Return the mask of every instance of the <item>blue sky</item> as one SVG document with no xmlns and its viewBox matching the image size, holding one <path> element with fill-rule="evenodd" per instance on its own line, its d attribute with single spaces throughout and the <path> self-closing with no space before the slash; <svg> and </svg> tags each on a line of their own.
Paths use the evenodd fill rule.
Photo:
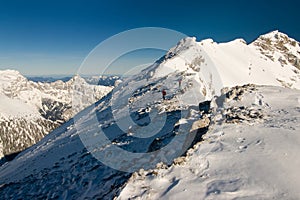
<svg viewBox="0 0 300 200">
<path fill-rule="evenodd" d="M 212 38 L 219 43 L 237 38 L 244 38 L 247 42 L 251 42 L 261 34 L 277 29 L 300 41 L 299 10 L 300 2 L 287 0 L 257 1 L 226 0 L 210 1 L 180 1 L 176 0 L 168 1 L 160 1 L 156 0 L 148 1 L 135 0 L 121 1 L 112 0 L 106 1 L 82 0 L 58 1 L 54 0 L 50 1 L 12 1 L 0 1 L 0 69 L 14 68 L 24 74 L 29 75 L 75 74 L 84 59 L 92 49 L 102 41 L 120 32 L 139 27 L 163 27 L 178 31 L 190 36 L 196 36 L 197 40 Z M 136 54 L 143 57 L 150 62 L 161 55 L 157 53 Z"/>
</svg>

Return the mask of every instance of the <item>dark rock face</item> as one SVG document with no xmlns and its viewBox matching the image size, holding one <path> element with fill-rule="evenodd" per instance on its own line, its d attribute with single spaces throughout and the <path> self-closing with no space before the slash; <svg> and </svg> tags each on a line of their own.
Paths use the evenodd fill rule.
<svg viewBox="0 0 300 200">
<path fill-rule="evenodd" d="M 201 111 L 205 114 L 208 114 L 210 109 L 210 105 L 211 101 L 203 101 L 205 102 L 200 102 L 199 105 L 199 109 L 200 113 Z"/>
</svg>

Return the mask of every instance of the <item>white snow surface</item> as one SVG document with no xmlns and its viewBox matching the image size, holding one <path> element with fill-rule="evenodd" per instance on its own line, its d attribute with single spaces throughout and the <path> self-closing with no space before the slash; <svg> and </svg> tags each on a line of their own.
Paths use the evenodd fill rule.
<svg viewBox="0 0 300 200">
<path fill-rule="evenodd" d="M 260 109 L 265 117 L 262 121 L 255 119 L 251 122 L 243 121 L 236 123 L 225 123 L 216 112 L 212 119 L 213 122 L 209 131 L 205 134 L 203 141 L 195 145 L 193 149 L 189 150 L 188 155 L 181 164 L 174 164 L 169 167 L 165 167 L 161 164 L 155 169 L 147 171 L 142 171 L 134 174 L 123 189 L 118 199 L 183 199 L 187 198 L 192 199 L 299 199 L 300 175 L 299 169 L 300 163 L 298 154 L 300 150 L 300 106 L 299 102 L 300 94 L 299 90 L 294 90 L 270 86 L 268 87 L 258 87 L 256 91 L 246 93 L 241 101 L 236 101 L 232 100 L 226 103 L 225 108 L 230 108 L 233 106 L 246 106 L 256 110 Z M 263 103 L 259 105 L 255 102 L 258 97 Z"/>
<path fill-rule="evenodd" d="M 15 96 L 11 95 L 14 85 L 16 88 L 21 82 L 26 81 L 26 78 L 24 77 L 18 72 L 14 70 L 4 70 L 0 71 L 0 120 L 6 120 L 10 118 L 16 117 L 17 118 L 21 118 L 25 116 L 30 119 L 31 118 L 37 118 L 39 115 L 38 111 L 34 105 L 35 104 L 29 104 L 25 101 L 18 98 L 14 98 L 14 97 Z"/>
<path fill-rule="evenodd" d="M 21 118 L 25 116 L 27 117 L 28 119 L 30 115 L 32 118 L 40 116 L 39 115 L 39 114 L 34 106 L 30 105 L 29 105 L 18 99 L 12 99 L 6 96 L 7 95 L 0 94 L 0 108 L 1 112 L 0 114 L 0 118 L 3 119 L 7 120 L 9 118 L 13 116 L 17 118 Z"/>
</svg>

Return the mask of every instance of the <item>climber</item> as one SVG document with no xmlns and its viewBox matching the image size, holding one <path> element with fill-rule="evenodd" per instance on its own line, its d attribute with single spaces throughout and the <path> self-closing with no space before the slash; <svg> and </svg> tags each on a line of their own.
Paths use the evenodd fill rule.
<svg viewBox="0 0 300 200">
<path fill-rule="evenodd" d="M 165 100 L 166 92 L 164 88 L 162 91 L 162 95 L 164 101 Z"/>
</svg>

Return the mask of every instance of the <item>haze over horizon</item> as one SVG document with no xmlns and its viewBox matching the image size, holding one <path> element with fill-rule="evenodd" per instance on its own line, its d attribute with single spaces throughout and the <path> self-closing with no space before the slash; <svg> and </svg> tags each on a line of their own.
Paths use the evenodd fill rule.
<svg viewBox="0 0 300 200">
<path fill-rule="evenodd" d="M 296 22 L 299 20 L 298 9 L 300 2 L 288 0 L 283 2 L 278 0 L 272 1 L 222 1 L 218 0 L 212 2 L 204 1 L 182 1 L 162 2 L 158 1 L 144 2 L 134 0 L 130 1 L 113 1 L 107 2 L 93 1 L 67 1 L 61 2 L 56 0 L 52 1 L 19 1 L 1 2 L 0 13 L 0 69 L 15 69 L 26 75 L 70 75 L 75 74 L 85 57 L 102 41 L 120 32 L 139 27 L 161 27 L 175 30 L 190 36 L 195 36 L 199 40 L 210 38 L 217 42 L 224 42 L 239 38 L 243 38 L 249 43 L 254 40 L 260 35 L 274 30 L 278 30 L 299 41 L 300 37 L 300 29 Z M 135 62 L 131 60 L 137 59 L 150 64 L 165 53 L 161 51 L 154 51 L 148 54 L 144 53 L 129 57 L 124 62 L 128 66 Z M 117 72 L 119 67 L 127 67 L 119 64 L 115 66 Z"/>
</svg>

